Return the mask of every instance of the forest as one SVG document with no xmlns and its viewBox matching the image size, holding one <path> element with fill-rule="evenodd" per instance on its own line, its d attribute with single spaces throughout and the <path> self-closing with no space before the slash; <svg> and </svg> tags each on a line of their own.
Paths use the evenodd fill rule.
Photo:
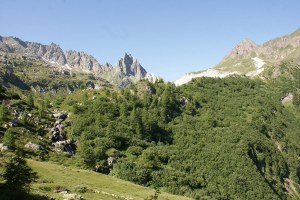
<svg viewBox="0 0 300 200">
<path fill-rule="evenodd" d="M 65 128 L 63 132 L 65 137 L 74 141 L 71 152 L 64 148 L 66 152 L 60 154 L 52 152 L 51 142 L 39 141 L 46 149 L 42 151 L 27 152 L 27 156 L 46 161 L 53 161 L 65 165 L 74 165 L 81 168 L 91 169 L 98 172 L 164 191 L 197 199 L 296 199 L 300 188 L 300 125 L 299 121 L 300 101 L 300 94 L 298 90 L 300 82 L 300 70 L 296 67 L 288 74 L 283 74 L 280 78 L 265 80 L 240 76 L 231 76 L 227 78 L 198 78 L 185 85 L 178 87 L 171 83 L 141 81 L 124 89 L 105 88 L 100 90 L 87 89 L 82 87 L 69 94 L 64 92 L 50 93 L 38 93 L 1 89 L 1 99 L 17 104 L 24 109 L 30 110 L 40 118 L 40 124 L 35 127 L 32 121 L 20 118 L 19 125 L 38 132 L 46 138 L 50 136 L 48 123 L 50 110 L 61 109 L 68 113 L 69 117 L 64 122 Z M 1 137 L 6 145 L 17 146 L 29 137 L 33 137 L 32 132 L 22 136 L 11 128 L 0 128 L 4 133 Z M 0 119 L 2 123 L 7 122 L 10 114 L 5 103 L 0 106 Z M 289 94 L 293 95 L 293 99 L 287 102 L 282 101 Z M 291 63 L 283 63 L 281 69 L 288 65 L 290 68 Z"/>
<path fill-rule="evenodd" d="M 94 167 L 100 172 L 108 174 L 146 186 L 157 187 L 169 192 L 199 199 L 231 199 L 235 198 L 246 199 L 286 199 L 288 195 L 285 186 L 287 181 L 292 180 L 299 184 L 300 178 L 300 165 L 299 156 L 300 152 L 299 137 L 300 124 L 298 116 L 292 110 L 298 110 L 299 106 L 297 101 L 298 91 L 290 87 L 286 91 L 284 79 L 268 83 L 239 76 L 222 79 L 204 78 L 194 80 L 190 83 L 181 87 L 176 87 L 172 84 L 141 82 L 121 91 L 104 90 L 96 94 L 89 92 L 75 94 L 67 97 L 62 104 L 66 108 L 76 115 L 69 133 L 77 139 L 77 152 L 80 156 L 85 166 Z M 283 105 L 280 98 L 289 92 L 293 92 L 295 97 L 290 107 Z M 108 158 L 113 158 L 113 164 L 108 163 Z"/>
</svg>

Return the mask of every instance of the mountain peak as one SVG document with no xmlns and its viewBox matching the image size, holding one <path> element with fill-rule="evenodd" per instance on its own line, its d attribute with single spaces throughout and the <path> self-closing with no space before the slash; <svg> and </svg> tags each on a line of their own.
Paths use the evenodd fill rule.
<svg viewBox="0 0 300 200">
<path fill-rule="evenodd" d="M 130 54 L 126 53 L 125 53 L 123 58 L 120 59 L 116 65 L 116 68 L 121 71 L 121 73 L 125 75 L 126 76 L 134 76 L 140 79 L 144 77 L 145 77 L 146 73 L 147 73 L 145 69 L 140 65 L 139 61 Z"/>
<path fill-rule="evenodd" d="M 131 54 L 126 52 L 125 53 L 123 58 L 126 59 L 124 58 L 128 58 L 132 59 L 133 58 Z"/>
<path fill-rule="evenodd" d="M 255 42 L 250 39 L 246 38 L 236 45 L 233 49 L 225 58 L 225 59 L 228 58 L 234 59 L 240 56 L 244 56 L 243 57 L 248 55 L 253 51 L 258 48 L 258 46 Z"/>
</svg>

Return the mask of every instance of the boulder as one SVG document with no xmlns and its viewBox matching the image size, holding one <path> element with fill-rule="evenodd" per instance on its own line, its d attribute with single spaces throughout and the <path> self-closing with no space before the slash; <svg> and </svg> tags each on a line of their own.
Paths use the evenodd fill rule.
<svg viewBox="0 0 300 200">
<path fill-rule="evenodd" d="M 36 150 L 34 151 L 39 150 L 41 149 L 41 146 L 37 144 L 33 143 L 31 141 L 27 143 L 27 145 L 26 143 L 24 147 L 29 149 Z"/>
<path fill-rule="evenodd" d="M 0 143 L 0 151 L 7 151 L 8 150 L 8 146 L 6 146 L 2 143 Z"/>
<path fill-rule="evenodd" d="M 61 193 L 63 196 L 64 200 L 79 200 L 83 199 L 81 195 L 73 193 Z"/>
</svg>

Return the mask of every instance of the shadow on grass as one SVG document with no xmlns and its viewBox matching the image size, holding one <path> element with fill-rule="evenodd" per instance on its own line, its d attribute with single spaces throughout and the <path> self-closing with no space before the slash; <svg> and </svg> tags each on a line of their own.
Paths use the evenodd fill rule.
<svg viewBox="0 0 300 200">
<path fill-rule="evenodd" d="M 12 190 L 7 188 L 3 185 L 0 185 L 0 199 L 3 200 L 48 200 L 52 199 L 46 196 L 42 195 L 31 194 L 24 191 L 16 190 Z"/>
</svg>

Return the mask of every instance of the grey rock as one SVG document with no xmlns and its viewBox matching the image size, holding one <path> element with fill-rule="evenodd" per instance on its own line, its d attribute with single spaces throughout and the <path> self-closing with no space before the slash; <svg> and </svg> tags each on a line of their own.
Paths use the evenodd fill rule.
<svg viewBox="0 0 300 200">
<path fill-rule="evenodd" d="M 115 66 L 116 73 L 118 74 L 118 73 L 124 76 L 128 76 L 128 77 L 132 76 L 135 77 L 140 80 L 146 76 L 147 72 L 141 65 L 137 59 L 133 57 L 129 54 L 125 53 L 124 57 L 120 59 L 116 65 Z"/>
<path fill-rule="evenodd" d="M 159 77 L 154 76 L 154 75 L 147 72 L 142 66 L 137 59 L 132 56 L 129 54 L 125 53 L 124 57 L 122 58 L 115 64 L 112 76 L 112 78 L 107 80 L 111 81 L 114 84 L 119 86 L 120 87 L 125 87 L 129 85 L 134 82 L 144 79 L 146 79 L 150 81 L 155 81 L 159 79 Z"/>
<path fill-rule="evenodd" d="M 41 146 L 37 144 L 33 143 L 31 141 L 27 143 L 27 145 L 26 143 L 24 147 L 29 149 L 36 150 L 34 151 L 39 150 L 41 149 Z"/>
<path fill-rule="evenodd" d="M 64 200 L 79 200 L 83 199 L 82 196 L 74 193 L 67 193 L 63 192 L 65 193 L 59 193 L 63 195 Z"/>
<path fill-rule="evenodd" d="M 31 42 L 25 42 L 19 39 L 20 38 L 10 37 L 1 37 L 0 42 L 0 51 L 2 51 L 8 53 L 28 54 L 30 55 L 37 56 L 41 57 L 50 62 L 55 63 L 62 66 L 66 64 L 66 59 L 64 53 L 60 47 L 59 45 L 52 43 L 49 45 L 43 45 L 39 43 Z"/>
<path fill-rule="evenodd" d="M 67 63 L 63 50 L 60 47 L 60 46 L 54 43 L 52 43 L 49 45 L 44 45 L 37 43 L 28 42 L 28 44 L 27 53 L 39 56 L 48 61 L 54 63 L 58 65 L 63 66 Z"/>
<path fill-rule="evenodd" d="M 70 68 L 85 72 L 92 72 L 97 75 L 98 75 L 104 72 L 105 71 L 111 70 L 113 68 L 109 65 L 102 65 L 92 56 L 84 52 L 79 52 L 71 50 L 70 51 L 66 51 L 66 56 L 67 62 Z"/>
</svg>

